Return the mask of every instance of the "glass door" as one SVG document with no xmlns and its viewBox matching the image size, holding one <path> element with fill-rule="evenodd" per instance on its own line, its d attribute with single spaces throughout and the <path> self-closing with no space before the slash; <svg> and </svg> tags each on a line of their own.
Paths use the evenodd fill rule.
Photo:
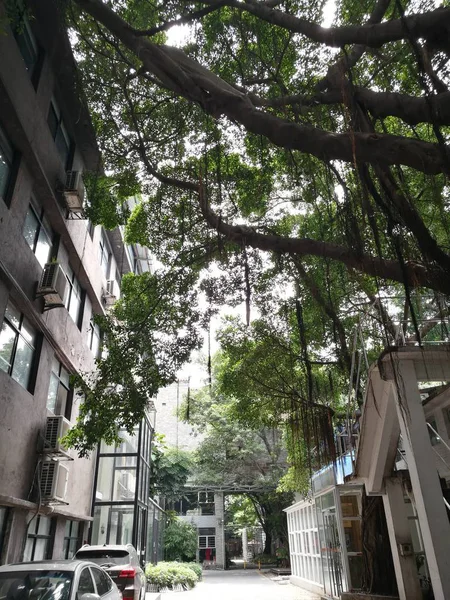
<svg viewBox="0 0 450 600">
<path fill-rule="evenodd" d="M 338 598 L 343 590 L 343 572 L 342 551 L 340 541 L 334 496 L 334 492 L 332 491 L 316 499 L 321 559 L 323 573 L 324 587 L 325 594 L 329 597 Z"/>
</svg>

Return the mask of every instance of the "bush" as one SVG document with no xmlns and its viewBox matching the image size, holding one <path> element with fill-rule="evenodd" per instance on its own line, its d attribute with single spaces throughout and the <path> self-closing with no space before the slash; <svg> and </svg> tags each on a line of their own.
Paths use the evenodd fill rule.
<svg viewBox="0 0 450 600">
<path fill-rule="evenodd" d="M 195 572 L 197 576 L 199 581 L 202 579 L 202 567 L 199 563 L 193 562 L 189 562 L 191 563 L 183 563 L 183 564 L 191 569 Z"/>
<path fill-rule="evenodd" d="M 196 558 L 197 546 L 197 531 L 195 527 L 178 519 L 168 524 L 165 530 L 164 537 L 164 555 L 166 560 L 171 561 L 189 562 Z"/>
<path fill-rule="evenodd" d="M 161 562 L 156 565 L 147 564 L 145 571 L 148 583 L 157 587 L 159 591 L 164 589 L 173 590 L 180 587 L 185 590 L 193 588 L 200 579 L 192 567 L 182 563 L 174 562 Z"/>
<path fill-rule="evenodd" d="M 253 557 L 253 562 L 256 563 L 260 562 L 262 564 L 277 564 L 277 557 L 273 555 L 263 554 L 258 554 L 260 555 L 255 555 L 254 559 Z"/>
</svg>

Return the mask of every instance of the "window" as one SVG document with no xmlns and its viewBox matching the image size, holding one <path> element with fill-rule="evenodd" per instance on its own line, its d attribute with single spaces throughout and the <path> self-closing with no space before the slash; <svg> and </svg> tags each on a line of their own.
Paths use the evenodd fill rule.
<svg viewBox="0 0 450 600">
<path fill-rule="evenodd" d="M 438 433 L 437 428 L 436 421 L 434 417 L 430 417 L 426 419 L 429 436 L 432 447 L 436 445 L 441 442 L 440 441 L 440 437 Z"/>
<path fill-rule="evenodd" d="M 106 239 L 104 232 L 102 232 L 99 248 L 99 255 L 100 263 L 105 276 L 108 280 L 110 261 L 111 253 L 109 249 L 109 245 Z"/>
<path fill-rule="evenodd" d="M 60 362 L 56 358 L 53 361 L 47 400 L 47 409 L 55 414 L 63 415 L 70 420 L 71 404 L 71 392 L 68 372 Z"/>
<path fill-rule="evenodd" d="M 8 515 L 8 508 L 6 507 L 0 507 L 0 553 L 1 553 L 6 526 Z"/>
<path fill-rule="evenodd" d="M 40 59 L 40 50 L 35 37 L 31 29 L 28 17 L 26 11 L 21 2 L 15 2 L 14 13 L 12 16 L 11 25 L 14 35 L 27 70 L 33 83 L 37 83 L 39 73 Z"/>
<path fill-rule="evenodd" d="M 87 593 L 91 593 L 95 594 L 95 590 L 94 585 L 90 571 L 91 570 L 87 567 L 82 570 L 79 580 L 78 592 L 77 597 L 80 598 L 83 594 Z"/>
<path fill-rule="evenodd" d="M 91 571 L 94 579 L 97 590 L 97 593 L 100 597 L 106 594 L 110 591 L 111 587 L 111 581 L 105 573 L 99 569 L 91 567 Z"/>
<path fill-rule="evenodd" d="M 29 524 L 27 538 L 24 555 L 24 562 L 33 561 L 44 560 L 50 557 L 52 546 L 52 540 L 53 532 L 52 521 L 49 517 L 41 516 L 36 516 Z"/>
<path fill-rule="evenodd" d="M 8 303 L 0 335 L 0 369 L 6 372 L 16 381 L 25 388 L 28 389 L 32 370 L 36 347 L 36 333 L 27 320 L 11 303 Z"/>
<path fill-rule="evenodd" d="M 52 249 L 52 241 L 53 235 L 49 223 L 45 218 L 43 209 L 38 209 L 32 202 L 28 209 L 24 225 L 23 234 L 26 240 L 41 266 L 44 267 L 50 258 Z"/>
<path fill-rule="evenodd" d="M 80 327 L 82 300 L 82 289 L 72 269 L 69 266 L 66 271 L 66 277 L 68 281 L 68 286 L 67 286 L 64 300 L 64 304 L 73 320 Z"/>
<path fill-rule="evenodd" d="M 51 99 L 47 121 L 53 138 L 65 169 L 69 169 L 69 160 L 71 153 L 71 141 L 64 124 L 60 110 L 54 99 Z"/>
<path fill-rule="evenodd" d="M 88 219 L 88 224 L 87 226 L 89 235 L 91 239 L 93 239 L 96 226 L 89 220 Z"/>
<path fill-rule="evenodd" d="M 88 345 L 92 352 L 95 358 L 99 358 L 100 356 L 102 344 L 102 336 L 101 331 L 98 325 L 91 321 L 89 328 L 88 335 Z"/>
<path fill-rule="evenodd" d="M 69 559 L 73 558 L 77 548 L 78 544 L 79 526 L 79 522 L 77 521 L 66 520 L 64 543 L 63 553 L 64 551 L 64 559 Z"/>
<path fill-rule="evenodd" d="M 3 130 L 0 127 L 0 197 L 6 202 L 12 179 L 14 151 Z"/>
</svg>

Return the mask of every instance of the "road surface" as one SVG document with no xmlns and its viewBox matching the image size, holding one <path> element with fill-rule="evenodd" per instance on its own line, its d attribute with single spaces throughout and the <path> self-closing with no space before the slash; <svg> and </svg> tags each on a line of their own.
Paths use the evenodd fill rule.
<svg viewBox="0 0 450 600">
<path fill-rule="evenodd" d="M 285 580 L 281 583 L 272 580 L 272 576 L 264 575 L 256 570 L 243 570 L 235 571 L 204 571 L 202 580 L 194 589 L 184 592 L 167 592 L 161 593 L 161 600 L 320 600 L 320 597 L 291 584 Z"/>
</svg>

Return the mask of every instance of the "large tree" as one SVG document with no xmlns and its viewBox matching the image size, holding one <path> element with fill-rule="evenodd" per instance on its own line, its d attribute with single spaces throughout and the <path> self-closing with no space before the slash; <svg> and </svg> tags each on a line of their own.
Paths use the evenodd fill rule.
<svg viewBox="0 0 450 600">
<path fill-rule="evenodd" d="M 411 310 L 411 289 L 429 288 L 431 294 L 449 294 L 449 174 L 448 127 L 450 120 L 448 81 L 450 8 L 425 1 L 376 0 L 337 0 L 332 28 L 322 27 L 325 2 L 233 0 L 187 2 L 131 0 L 113 4 L 99 0 L 72 0 L 65 5 L 84 89 L 91 109 L 106 168 L 119 188 L 105 186 L 102 172 L 90 174 L 90 213 L 103 221 L 111 206 L 111 191 L 141 189 L 145 199 L 127 221 L 127 240 L 148 246 L 162 265 L 150 286 L 151 302 L 146 314 L 137 315 L 134 305 L 145 293 L 145 281 L 120 314 L 118 335 L 124 340 L 123 328 L 133 331 L 132 345 L 136 358 L 145 343 L 158 347 L 157 320 L 152 319 L 152 305 L 158 310 L 166 281 L 177 281 L 177 299 L 190 292 L 190 299 L 182 304 L 167 298 L 178 329 L 185 331 L 183 351 L 176 354 L 163 378 L 159 376 L 162 354 L 151 350 L 145 358 L 158 378 L 148 384 L 149 390 L 171 380 L 176 366 L 198 342 L 198 328 L 220 304 L 246 302 L 248 323 L 251 304 L 268 313 L 297 289 L 303 302 L 311 296 L 323 321 L 332 325 L 326 336 L 338 361 L 350 368 L 345 313 L 349 309 L 342 299 L 375 306 L 381 292 L 397 295 L 399 284 Z M 188 24 L 190 35 L 183 49 L 167 45 L 166 32 L 175 24 Z M 116 423 L 138 419 L 146 378 L 140 380 L 141 402 L 134 402 L 132 416 L 116 415 Z M 104 370 L 119 383 L 126 375 L 118 360 Z M 83 437 L 83 423 L 77 439 L 80 448 L 89 448 L 95 436 Z M 208 305 L 201 318 L 195 300 L 203 295 Z M 108 325 L 111 340 L 118 325 Z M 105 395 L 93 394 L 98 406 Z"/>
</svg>

